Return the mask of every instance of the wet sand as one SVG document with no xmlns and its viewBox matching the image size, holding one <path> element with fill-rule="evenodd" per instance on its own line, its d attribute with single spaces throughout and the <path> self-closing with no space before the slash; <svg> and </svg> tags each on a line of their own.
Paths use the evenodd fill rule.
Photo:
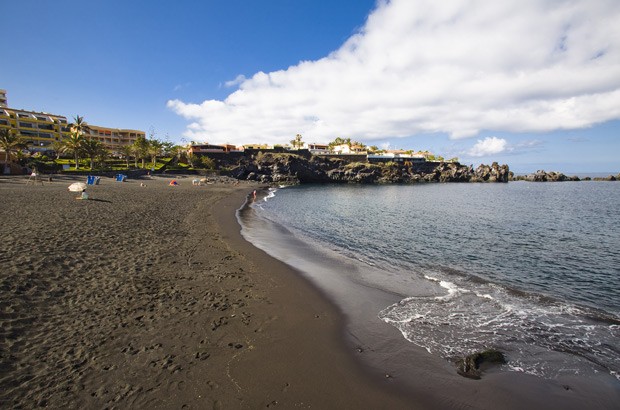
<svg viewBox="0 0 620 410">
<path fill-rule="evenodd" d="M 87 188 L 92 200 L 75 200 L 76 194 L 66 191 L 72 179 L 63 178 L 41 185 L 26 185 L 25 177 L 0 177 L 0 216 L 2 235 L 0 250 L 0 408 L 272 408 L 407 408 L 426 407 L 398 387 L 393 379 L 362 366 L 343 336 L 343 317 L 325 297 L 289 267 L 242 240 L 234 213 L 257 185 L 216 183 L 199 187 L 192 186 L 190 178 L 180 178 L 178 187 L 168 187 L 168 178 L 137 181 L 118 182 L 103 177 L 100 185 Z"/>
</svg>

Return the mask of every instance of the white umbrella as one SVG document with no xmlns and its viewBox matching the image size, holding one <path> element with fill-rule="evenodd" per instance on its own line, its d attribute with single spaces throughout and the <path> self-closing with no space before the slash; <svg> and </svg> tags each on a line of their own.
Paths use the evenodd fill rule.
<svg viewBox="0 0 620 410">
<path fill-rule="evenodd" d="M 75 192 L 80 192 L 86 189 L 86 184 L 82 182 L 77 182 L 72 184 L 68 187 L 69 192 L 70 191 Z"/>
</svg>

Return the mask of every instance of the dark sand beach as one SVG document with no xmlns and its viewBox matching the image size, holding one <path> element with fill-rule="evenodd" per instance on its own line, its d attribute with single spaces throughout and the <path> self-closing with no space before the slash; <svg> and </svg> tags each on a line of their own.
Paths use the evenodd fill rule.
<svg viewBox="0 0 620 410">
<path fill-rule="evenodd" d="M 216 183 L 195 188 L 187 177 L 176 187 L 168 187 L 169 178 L 153 178 L 143 188 L 137 179 L 122 183 L 103 177 L 100 185 L 87 188 L 92 200 L 75 200 L 77 194 L 66 189 L 73 180 L 59 177 L 42 185 L 26 185 L 24 177 L 0 178 L 0 218 L 2 229 L 0 260 L 0 408 L 266 408 L 416 408 L 416 404 L 383 375 L 365 372 L 342 337 L 342 317 L 331 303 L 291 269 L 243 241 L 234 213 L 257 185 Z"/>
<path fill-rule="evenodd" d="M 303 275 L 243 240 L 235 213 L 258 185 L 218 182 L 204 186 L 192 186 L 190 178 L 179 178 L 180 186 L 168 187 L 169 177 L 119 182 L 103 177 L 100 184 L 88 188 L 91 200 L 76 200 L 77 194 L 66 189 L 76 179 L 58 178 L 40 185 L 26 185 L 27 177 L 0 177 L 0 225 L 3 233 L 0 248 L 0 408 L 191 408 L 198 409 L 275 408 L 369 409 L 464 408 L 496 409 L 543 408 L 613 408 L 620 398 L 616 387 L 589 381 L 549 381 L 512 372 L 489 371 L 481 380 L 470 380 L 457 375 L 453 366 L 404 340 L 395 328 L 376 319 L 379 307 L 366 304 L 363 294 L 374 290 L 349 288 L 350 300 L 357 298 L 355 312 L 343 312 Z"/>
</svg>

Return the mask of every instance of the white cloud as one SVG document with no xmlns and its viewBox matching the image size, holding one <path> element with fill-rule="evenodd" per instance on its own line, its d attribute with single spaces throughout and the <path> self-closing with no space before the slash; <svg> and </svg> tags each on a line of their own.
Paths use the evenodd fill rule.
<svg viewBox="0 0 620 410">
<path fill-rule="evenodd" d="M 225 82 L 225 86 L 228 87 L 232 87 L 237 86 L 241 84 L 248 79 L 243 75 L 239 75 L 233 80 Z"/>
<path fill-rule="evenodd" d="M 488 137 L 483 140 L 478 140 L 476 144 L 468 151 L 468 155 L 475 157 L 480 157 L 497 154 L 504 152 L 508 149 L 508 142 L 504 139 L 499 138 L 495 137 Z"/>
<path fill-rule="evenodd" d="M 308 141 L 328 141 L 337 136 L 354 138 L 369 143 L 374 139 L 411 136 L 420 133 L 447 133 L 454 139 L 476 136 L 482 130 L 532 132 L 580 128 L 620 117 L 620 24 L 620 3 L 616 0 L 506 0 L 495 2 L 483 0 L 393 0 L 379 2 L 360 33 L 353 36 L 339 49 L 320 60 L 302 62 L 285 70 L 267 73 L 260 72 L 249 78 L 240 76 L 226 85 L 239 84 L 239 88 L 224 100 L 208 100 L 199 105 L 171 99 L 167 107 L 192 122 L 185 133 L 188 138 L 213 142 L 259 142 L 286 143 L 298 132 Z"/>
</svg>

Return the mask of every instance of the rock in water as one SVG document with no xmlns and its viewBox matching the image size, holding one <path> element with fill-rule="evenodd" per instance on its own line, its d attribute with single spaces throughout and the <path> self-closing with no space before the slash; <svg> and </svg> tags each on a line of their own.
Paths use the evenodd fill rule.
<svg viewBox="0 0 620 410">
<path fill-rule="evenodd" d="M 457 371 L 462 376 L 474 379 L 481 379 L 482 371 L 481 367 L 486 364 L 505 364 L 506 360 L 502 352 L 495 349 L 489 349 L 484 351 L 471 354 L 456 361 Z"/>
</svg>

